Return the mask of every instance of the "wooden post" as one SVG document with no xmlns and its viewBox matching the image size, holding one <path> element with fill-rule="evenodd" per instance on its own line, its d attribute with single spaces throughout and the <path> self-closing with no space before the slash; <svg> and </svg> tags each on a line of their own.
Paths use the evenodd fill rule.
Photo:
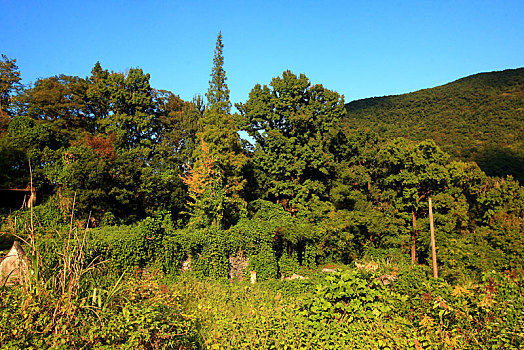
<svg viewBox="0 0 524 350">
<path fill-rule="evenodd" d="M 436 253 L 436 248 L 434 230 L 433 215 L 431 198 L 429 198 L 429 214 L 430 224 L 431 242 L 432 254 L 433 270 L 433 274 L 434 278 L 438 278 L 437 262 Z"/>
</svg>

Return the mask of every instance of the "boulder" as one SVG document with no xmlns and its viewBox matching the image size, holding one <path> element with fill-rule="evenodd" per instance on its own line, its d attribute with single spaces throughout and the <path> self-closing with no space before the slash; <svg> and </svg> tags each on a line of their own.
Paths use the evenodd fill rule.
<svg viewBox="0 0 524 350">
<path fill-rule="evenodd" d="M 9 285 L 13 285 L 22 284 L 27 282 L 28 268 L 28 264 L 26 254 L 18 241 L 15 241 L 12 246 L 10 250 L 0 263 L 0 286 Z"/>
</svg>

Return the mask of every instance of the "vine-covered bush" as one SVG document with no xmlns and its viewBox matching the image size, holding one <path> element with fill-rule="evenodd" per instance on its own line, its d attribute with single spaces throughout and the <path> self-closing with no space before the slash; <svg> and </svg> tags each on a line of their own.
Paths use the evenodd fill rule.
<svg viewBox="0 0 524 350">
<path fill-rule="evenodd" d="M 322 320 L 343 319 L 350 323 L 356 320 L 373 320 L 384 315 L 390 314 L 392 310 L 392 303 L 397 300 L 405 303 L 408 297 L 402 296 L 390 290 L 378 280 L 372 278 L 374 275 L 365 275 L 360 271 L 353 270 L 334 273 L 325 278 L 325 283 L 318 285 L 314 298 L 311 298 L 305 306 L 305 312 L 313 325 Z"/>
<path fill-rule="evenodd" d="M 103 260 L 109 260 L 111 265 L 118 269 L 126 269 L 134 267 L 145 267 L 147 263 L 149 238 L 147 229 L 140 224 L 128 226 L 113 226 L 95 229 L 90 232 L 89 247 L 89 253 L 94 257 L 98 256 Z"/>
<path fill-rule="evenodd" d="M 257 274 L 257 279 L 262 281 L 278 277 L 277 276 L 278 270 L 277 261 L 273 251 L 267 247 L 263 247 L 257 254 L 251 255 L 248 267 L 249 271 L 255 271 Z"/>
<path fill-rule="evenodd" d="M 292 252 L 291 254 L 286 253 L 288 252 L 283 252 L 283 253 L 278 261 L 279 270 L 280 274 L 282 277 L 286 277 L 290 276 L 294 273 L 297 272 L 300 266 L 298 260 L 297 253 Z"/>
</svg>

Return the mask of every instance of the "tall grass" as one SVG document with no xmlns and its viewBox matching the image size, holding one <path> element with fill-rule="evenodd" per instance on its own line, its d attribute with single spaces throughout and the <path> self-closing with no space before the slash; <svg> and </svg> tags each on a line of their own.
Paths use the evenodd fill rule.
<svg viewBox="0 0 524 350">
<path fill-rule="evenodd" d="M 10 233 L 23 242 L 29 266 L 28 280 L 24 285 L 0 289 L 0 348 L 90 348 L 109 347 L 141 349 L 174 348 L 180 349 L 199 347 L 200 342 L 192 318 L 182 314 L 177 295 L 162 293 L 157 281 L 139 278 L 130 273 L 118 272 L 108 268 L 106 262 L 89 256 L 88 226 L 78 228 L 74 223 L 74 199 L 73 206 L 70 214 L 69 227 L 63 231 L 56 231 L 53 237 L 40 237 L 33 209 L 28 207 L 29 215 L 19 215 L 17 224 L 10 228 Z M 27 223 L 19 222 L 26 219 Z"/>
</svg>

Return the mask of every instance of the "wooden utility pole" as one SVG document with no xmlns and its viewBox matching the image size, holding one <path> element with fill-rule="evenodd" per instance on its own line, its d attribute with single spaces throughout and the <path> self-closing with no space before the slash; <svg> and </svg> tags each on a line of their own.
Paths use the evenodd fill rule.
<svg viewBox="0 0 524 350">
<path fill-rule="evenodd" d="M 433 274 L 434 278 L 438 278 L 437 262 L 436 253 L 436 248 L 434 230 L 433 215 L 431 198 L 429 198 L 429 214 L 430 224 L 431 242 L 432 254 L 433 270 Z"/>
</svg>

